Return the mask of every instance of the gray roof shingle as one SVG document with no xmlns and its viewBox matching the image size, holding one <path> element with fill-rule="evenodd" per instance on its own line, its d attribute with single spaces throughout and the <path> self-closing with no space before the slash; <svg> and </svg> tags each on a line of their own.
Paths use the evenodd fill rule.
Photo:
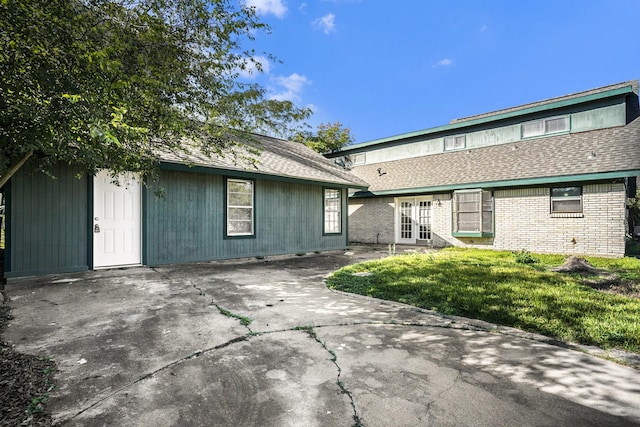
<svg viewBox="0 0 640 427">
<path fill-rule="evenodd" d="M 209 156 L 194 148 L 189 153 L 161 151 L 158 158 L 163 162 L 235 171 L 251 172 L 256 174 L 291 178 L 297 180 L 318 182 L 356 188 L 363 188 L 369 186 L 366 182 L 300 143 L 280 139 L 261 135 L 253 134 L 229 153 L 223 156 L 213 154 Z M 251 148 L 259 150 L 257 154 L 251 152 Z"/>
<path fill-rule="evenodd" d="M 404 189 L 471 185 L 481 183 L 556 177 L 567 177 L 575 175 L 640 170 L 640 118 L 637 118 L 625 126 L 540 138 L 512 143 L 391 161 L 354 167 L 351 172 L 370 184 L 369 192 L 388 191 Z"/>
</svg>

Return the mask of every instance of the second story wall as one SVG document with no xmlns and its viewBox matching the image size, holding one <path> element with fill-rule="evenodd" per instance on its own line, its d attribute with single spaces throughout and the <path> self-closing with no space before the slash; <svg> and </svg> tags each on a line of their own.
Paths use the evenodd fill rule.
<svg viewBox="0 0 640 427">
<path fill-rule="evenodd" d="M 569 125 L 567 130 L 554 133 L 575 133 L 620 126 L 625 126 L 627 119 L 627 107 L 623 99 L 619 101 L 602 105 L 602 104 L 578 111 L 566 111 L 561 110 L 548 112 L 544 115 L 534 115 L 491 123 L 480 126 L 462 126 L 449 130 L 425 135 L 421 137 L 414 137 L 410 140 L 403 140 L 393 144 L 385 144 L 378 147 L 370 146 L 356 152 L 365 154 L 358 156 L 358 161 L 354 165 L 370 164 L 416 157 L 464 149 L 472 149 L 494 145 L 518 142 L 526 143 L 528 141 L 549 136 L 543 135 L 528 137 L 523 135 L 523 123 L 554 117 L 567 117 Z M 445 138 L 456 136 L 462 137 L 459 144 L 453 148 L 446 149 Z M 352 164 L 354 156 L 352 153 Z"/>
</svg>

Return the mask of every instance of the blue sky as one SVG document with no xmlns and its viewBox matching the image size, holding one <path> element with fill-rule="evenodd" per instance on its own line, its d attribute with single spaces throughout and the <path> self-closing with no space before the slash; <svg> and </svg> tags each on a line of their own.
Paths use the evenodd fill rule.
<svg viewBox="0 0 640 427">
<path fill-rule="evenodd" d="M 263 22 L 271 25 L 271 34 L 258 34 L 253 46 L 257 53 L 264 51 L 275 55 L 282 63 L 263 60 L 264 74 L 248 76 L 266 87 L 271 98 L 292 100 L 298 105 L 311 107 L 314 112 L 310 125 L 339 121 L 351 129 L 357 143 L 442 125 L 454 119 L 586 90 L 601 86 L 640 78 L 640 0 L 470 1 L 420 0 L 240 0 L 255 8 Z"/>
</svg>

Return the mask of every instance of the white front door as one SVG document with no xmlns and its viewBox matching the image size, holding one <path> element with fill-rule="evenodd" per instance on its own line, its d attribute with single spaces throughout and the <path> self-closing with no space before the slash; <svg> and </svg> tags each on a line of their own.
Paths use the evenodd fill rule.
<svg viewBox="0 0 640 427">
<path fill-rule="evenodd" d="M 415 244 L 419 241 L 423 241 L 427 242 L 432 240 L 431 229 L 431 219 L 432 197 L 411 197 L 409 198 L 397 198 L 395 202 L 396 210 L 396 243 Z"/>
<path fill-rule="evenodd" d="M 133 265 L 141 265 L 141 182 L 138 174 L 130 173 L 119 176 L 118 183 L 112 183 L 113 179 L 108 170 L 102 170 L 94 178 L 93 243 L 93 268 Z"/>
</svg>

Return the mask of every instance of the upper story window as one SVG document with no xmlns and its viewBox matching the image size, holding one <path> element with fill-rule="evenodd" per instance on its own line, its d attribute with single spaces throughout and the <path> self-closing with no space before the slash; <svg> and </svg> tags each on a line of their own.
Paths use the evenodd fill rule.
<svg viewBox="0 0 640 427">
<path fill-rule="evenodd" d="M 525 138 L 568 131 L 570 130 L 570 125 L 569 116 L 562 116 L 560 117 L 555 117 L 531 121 L 522 123 L 521 127 L 522 137 Z"/>
<path fill-rule="evenodd" d="M 226 216 L 227 221 L 226 228 L 226 232 L 227 236 L 254 236 L 254 180 L 232 179 L 227 179 Z"/>
<path fill-rule="evenodd" d="M 357 154 L 353 154 L 349 157 L 351 158 L 351 163 L 353 166 L 362 165 L 366 163 L 366 153 L 355 153 Z"/>
<path fill-rule="evenodd" d="M 445 151 L 465 148 L 466 142 L 465 135 L 455 135 L 457 136 L 444 137 L 444 149 Z"/>
</svg>

